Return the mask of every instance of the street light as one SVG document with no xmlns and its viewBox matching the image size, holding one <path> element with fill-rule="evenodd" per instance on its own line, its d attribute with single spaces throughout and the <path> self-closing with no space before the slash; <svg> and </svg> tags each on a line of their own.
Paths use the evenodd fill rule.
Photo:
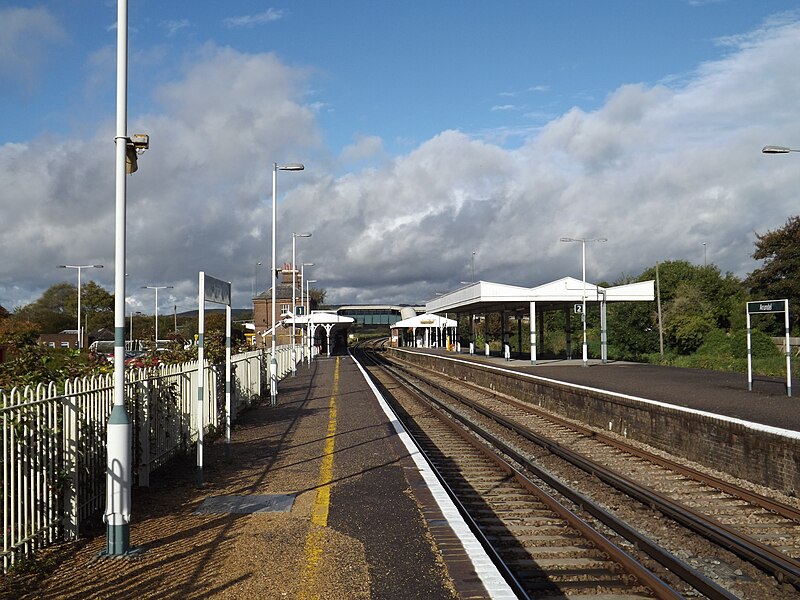
<svg viewBox="0 0 800 600">
<path fill-rule="evenodd" d="M 272 338 L 271 349 L 272 351 L 270 365 L 270 385 L 271 405 L 277 405 L 277 373 L 276 346 L 276 289 L 275 280 L 277 272 L 276 259 L 276 207 L 277 185 L 277 174 L 279 170 L 290 171 L 299 171 L 304 170 L 304 165 L 300 163 L 291 163 L 280 166 L 276 163 L 273 164 L 272 199 L 272 239 L 271 250 L 272 268 L 271 272 L 272 276 L 271 313 Z"/>
<path fill-rule="evenodd" d="M 257 287 L 257 277 L 258 267 L 262 265 L 262 263 L 260 262 L 256 262 L 254 266 L 254 273 L 252 287 L 252 291 L 251 298 L 255 298 L 255 291 Z"/>
<path fill-rule="evenodd" d="M 769 145 L 762 148 L 762 153 L 769 154 L 784 154 L 792 152 L 800 152 L 800 149 L 793 149 L 788 147 L 782 146 L 777 146 Z"/>
<path fill-rule="evenodd" d="M 130 351 L 134 349 L 132 344 L 133 342 L 133 316 L 140 316 L 144 313 L 138 312 L 140 311 L 130 312 L 129 319 L 129 339 L 131 343 Z"/>
<path fill-rule="evenodd" d="M 104 268 L 104 265 L 58 265 L 57 268 L 68 268 L 77 269 L 78 276 L 77 283 L 77 324 L 78 328 L 77 337 L 77 348 L 81 350 L 83 343 L 81 332 L 81 270 L 85 268 Z"/>
<path fill-rule="evenodd" d="M 591 239 L 563 237 L 559 239 L 562 242 L 581 242 L 582 246 L 582 277 L 583 283 L 582 306 L 582 318 L 583 340 L 582 350 L 583 366 L 588 368 L 588 352 L 587 343 L 586 320 L 586 259 L 585 246 L 587 242 L 606 242 L 608 238 L 595 238 Z"/>
<path fill-rule="evenodd" d="M 312 233 L 299 233 L 293 232 L 292 235 L 292 332 L 291 353 L 292 377 L 296 376 L 296 357 L 295 342 L 296 330 L 295 326 L 296 310 L 296 280 L 297 276 L 296 261 L 296 238 L 300 237 L 305 238 L 311 237 Z"/>
<path fill-rule="evenodd" d="M 472 251 L 471 262 L 471 280 L 474 284 L 475 280 L 474 263 L 475 259 L 476 251 Z"/>
<path fill-rule="evenodd" d="M 300 306 L 304 307 L 303 287 L 305 279 L 304 274 L 304 270 L 305 266 L 314 266 L 315 263 L 302 263 L 301 266 L 300 291 L 301 293 L 300 302 Z M 302 353 L 301 357 L 301 361 L 305 358 L 306 342 L 306 338 L 305 338 L 308 327 L 308 323 L 306 323 L 306 327 L 303 331 L 303 336 L 301 342 Z M 308 314 L 308 310 L 304 311 L 306 318 Z"/>
<path fill-rule="evenodd" d="M 158 351 L 158 289 L 171 289 L 175 286 L 142 286 L 142 289 L 153 289 L 155 292 L 155 312 L 154 310 L 155 318 L 155 350 Z"/>
<path fill-rule="evenodd" d="M 306 314 L 308 319 L 307 323 L 308 335 L 308 364 L 310 368 L 310 361 L 312 357 L 311 347 L 313 342 L 312 332 L 310 328 L 311 327 L 310 310 L 310 300 L 309 285 L 318 281 L 313 279 L 307 279 L 306 282 Z"/>
<path fill-rule="evenodd" d="M 702 244 L 704 248 L 704 267 L 708 266 L 707 265 L 707 244 L 708 243 L 704 242 Z"/>
</svg>

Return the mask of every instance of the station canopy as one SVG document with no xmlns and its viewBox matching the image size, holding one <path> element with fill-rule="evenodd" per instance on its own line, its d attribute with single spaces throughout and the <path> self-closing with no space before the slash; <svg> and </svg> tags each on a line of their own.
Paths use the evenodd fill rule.
<svg viewBox="0 0 800 600">
<path fill-rule="evenodd" d="M 435 328 L 440 329 L 445 327 L 450 328 L 456 327 L 457 323 L 455 320 L 446 318 L 438 315 L 425 313 L 420 315 L 397 322 L 391 326 L 392 329 L 415 328 Z"/>
<path fill-rule="evenodd" d="M 537 312 L 555 310 L 583 301 L 584 282 L 574 278 L 567 277 L 535 287 L 522 287 L 483 281 L 472 283 L 448 293 L 440 295 L 426 304 L 426 312 L 442 314 L 450 312 L 459 313 L 484 313 L 508 311 L 513 312 L 528 312 L 532 303 L 536 304 Z M 587 282 L 585 286 L 586 302 L 652 301 L 655 299 L 654 280 L 604 288 Z"/>
</svg>

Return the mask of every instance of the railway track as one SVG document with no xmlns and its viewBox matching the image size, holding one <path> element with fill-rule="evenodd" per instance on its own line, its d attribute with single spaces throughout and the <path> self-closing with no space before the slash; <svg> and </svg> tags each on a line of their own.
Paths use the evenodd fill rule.
<svg viewBox="0 0 800 600">
<path fill-rule="evenodd" d="M 440 411 L 449 411 L 449 421 L 460 420 L 463 428 L 480 424 L 485 433 L 481 435 L 519 466 L 585 512 L 622 539 L 618 543 L 649 555 L 639 559 L 666 565 L 665 580 L 674 581 L 677 575 L 689 583 L 674 585 L 685 596 L 764 598 L 796 597 L 798 577 L 797 548 L 800 538 L 800 517 L 796 510 L 692 470 L 622 442 L 485 390 L 443 378 L 440 374 L 401 373 L 395 365 L 393 374 L 416 388 L 415 394 L 434 397 Z M 690 528 L 709 540 L 703 548 L 675 528 Z M 618 496 L 597 490 L 600 486 L 613 486 Z M 581 480 L 581 492 L 562 482 Z M 572 467 L 554 465 L 567 461 Z M 478 486 L 471 493 L 480 494 Z"/>
</svg>

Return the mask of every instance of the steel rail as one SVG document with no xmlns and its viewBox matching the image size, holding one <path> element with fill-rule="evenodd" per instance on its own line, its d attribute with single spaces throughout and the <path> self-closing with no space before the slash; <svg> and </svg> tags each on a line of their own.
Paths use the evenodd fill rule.
<svg viewBox="0 0 800 600">
<path fill-rule="evenodd" d="M 525 427 L 498 414 L 434 382 L 425 382 L 457 401 L 462 402 L 487 417 L 510 429 L 519 435 L 559 456 L 643 503 L 656 507 L 664 514 L 721 546 L 726 548 L 765 571 L 773 575 L 781 582 L 785 581 L 800 589 L 800 562 L 760 542 L 713 519 L 645 487 L 622 475 L 593 462 L 554 441 L 534 433 Z"/>
<path fill-rule="evenodd" d="M 500 457 L 474 438 L 468 431 L 475 433 L 510 456 L 516 461 L 526 466 L 529 461 L 516 453 L 499 439 L 484 431 L 440 401 L 429 394 L 407 379 L 392 371 L 391 376 L 406 388 L 410 388 L 427 403 L 431 403 L 462 423 L 463 427 L 458 426 L 449 419 L 442 419 L 453 431 L 509 473 L 561 518 L 607 554 L 660 599 L 674 599 L 683 597 L 634 558 L 604 536 Z M 684 563 L 661 549 L 660 563 L 681 577 L 683 571 L 692 572 L 683 579 L 712 599 L 735 600 L 735 597 Z M 539 477 L 549 485 L 585 509 L 590 505 L 594 510 L 588 509 L 589 513 L 597 512 L 605 517 L 602 521 L 614 522 L 620 530 L 625 530 L 631 537 L 623 536 L 641 545 L 658 547 L 649 539 L 635 532 L 612 515 L 582 496 L 576 496 L 574 491 L 567 488 L 568 494 L 563 494 L 562 485 L 543 473 L 547 477 Z M 386 370 L 386 365 L 378 365 Z M 659 556 L 654 548 L 653 553 Z"/>
</svg>

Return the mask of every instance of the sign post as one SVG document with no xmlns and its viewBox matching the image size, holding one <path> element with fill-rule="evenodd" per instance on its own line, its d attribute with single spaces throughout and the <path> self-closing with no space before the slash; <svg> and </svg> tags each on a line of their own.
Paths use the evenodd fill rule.
<svg viewBox="0 0 800 600">
<path fill-rule="evenodd" d="M 787 388 L 787 396 L 791 397 L 791 356 L 790 337 L 789 314 L 789 304 L 787 299 L 776 300 L 747 302 L 746 320 L 747 334 L 748 383 L 748 391 L 752 391 L 753 387 L 752 366 L 751 318 L 750 314 L 784 313 L 785 343 L 785 348 Z"/>
<path fill-rule="evenodd" d="M 198 311 L 198 364 L 197 371 L 198 387 L 196 416 L 197 438 L 197 484 L 199 488 L 203 483 L 203 446 L 204 424 L 204 404 L 203 400 L 204 380 L 204 307 L 206 301 L 226 305 L 226 354 L 225 358 L 226 370 L 225 388 L 226 392 L 225 455 L 228 460 L 230 456 L 231 384 L 231 283 L 210 277 L 200 270 L 199 276 Z"/>
</svg>

